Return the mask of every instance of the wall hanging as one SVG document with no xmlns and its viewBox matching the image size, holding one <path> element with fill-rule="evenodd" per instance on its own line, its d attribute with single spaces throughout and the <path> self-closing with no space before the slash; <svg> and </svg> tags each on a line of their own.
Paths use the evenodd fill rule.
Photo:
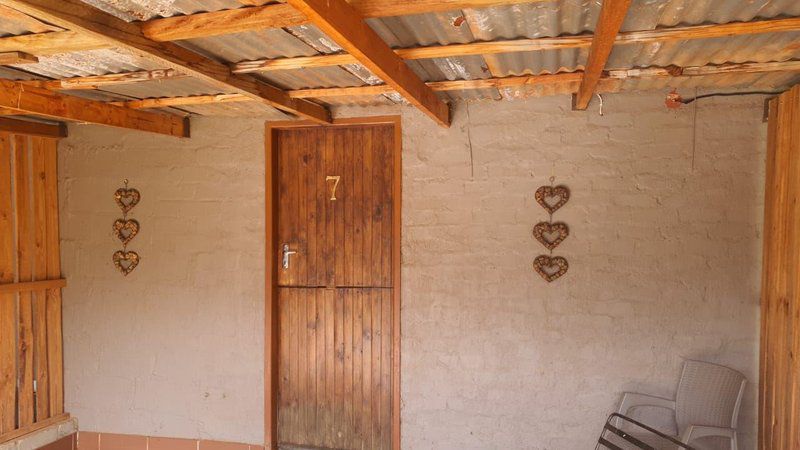
<svg viewBox="0 0 800 450">
<path fill-rule="evenodd" d="M 120 208 L 123 214 L 122 218 L 117 220 L 113 223 L 112 228 L 114 235 L 122 244 L 122 250 L 115 251 L 112 256 L 112 260 L 116 268 L 125 276 L 129 275 L 139 264 L 140 258 L 136 252 L 127 250 L 127 245 L 138 233 L 140 229 L 140 223 L 133 219 L 128 219 L 127 215 L 139 202 L 141 197 L 140 193 L 135 188 L 128 188 L 128 180 L 124 179 L 124 188 L 117 189 L 114 194 L 114 199 L 116 203 Z"/>
<path fill-rule="evenodd" d="M 564 257 L 558 256 L 553 256 L 553 250 L 559 246 L 569 235 L 569 227 L 564 222 L 553 222 L 553 214 L 568 202 L 570 195 L 569 189 L 564 185 L 553 186 L 554 177 L 550 177 L 551 185 L 539 187 L 536 191 L 535 198 L 538 204 L 548 212 L 550 219 L 546 222 L 538 222 L 533 229 L 533 237 L 549 251 L 549 255 L 538 255 L 533 262 L 533 269 L 547 282 L 551 282 L 563 276 L 569 269 L 568 261 Z"/>
</svg>

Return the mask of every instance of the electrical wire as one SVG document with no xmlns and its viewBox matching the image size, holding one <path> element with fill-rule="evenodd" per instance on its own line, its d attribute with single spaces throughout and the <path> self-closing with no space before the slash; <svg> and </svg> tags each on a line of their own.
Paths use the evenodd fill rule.
<svg viewBox="0 0 800 450">
<path fill-rule="evenodd" d="M 720 93 L 715 93 L 705 94 L 697 96 L 690 98 L 682 98 L 677 101 L 683 104 L 689 104 L 697 100 L 710 97 L 714 97 L 719 96 L 723 97 L 730 96 L 757 95 L 777 95 L 782 93 L 784 91 L 750 91 L 748 92 L 742 92 Z"/>
</svg>

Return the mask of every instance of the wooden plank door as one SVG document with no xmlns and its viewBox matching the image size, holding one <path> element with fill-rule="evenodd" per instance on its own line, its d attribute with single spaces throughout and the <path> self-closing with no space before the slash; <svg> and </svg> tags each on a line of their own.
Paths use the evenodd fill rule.
<svg viewBox="0 0 800 450">
<path fill-rule="evenodd" d="M 274 171 L 271 190 L 273 211 L 272 252 L 268 270 L 273 269 L 269 309 L 273 316 L 268 326 L 274 329 L 267 339 L 273 341 L 268 386 L 272 423 L 267 423 L 268 442 L 283 448 L 348 449 L 390 449 L 399 442 L 399 379 L 399 293 L 395 290 L 399 280 L 399 156 L 398 125 L 393 122 L 365 125 L 271 127 L 268 144 Z"/>
<path fill-rule="evenodd" d="M 800 449 L 800 314 L 800 85 L 769 101 L 769 127 L 767 147 L 767 168 L 765 194 L 765 212 L 762 273 L 760 376 L 759 403 L 759 450 Z"/>
</svg>

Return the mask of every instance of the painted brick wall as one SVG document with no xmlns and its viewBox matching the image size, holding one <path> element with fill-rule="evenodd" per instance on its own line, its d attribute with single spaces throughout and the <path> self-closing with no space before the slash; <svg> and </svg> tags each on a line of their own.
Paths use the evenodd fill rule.
<svg viewBox="0 0 800 450">
<path fill-rule="evenodd" d="M 402 113 L 404 130 L 403 263 L 403 440 L 406 449 L 526 449 L 571 450 L 592 448 L 603 422 L 625 389 L 672 396 L 683 358 L 703 359 L 739 368 L 750 380 L 741 418 L 743 449 L 754 449 L 760 259 L 765 133 L 762 98 L 709 99 L 678 112 L 664 110 L 661 94 L 607 96 L 604 115 L 570 112 L 568 97 L 461 105 L 450 130 L 439 128 L 413 109 L 345 110 L 346 115 Z M 75 126 L 61 147 L 63 268 L 69 281 L 64 306 L 67 404 L 86 430 L 259 442 L 262 435 L 263 125 L 256 120 L 194 119 L 192 139 L 186 141 L 88 126 Z M 555 217 L 570 224 L 572 234 L 556 252 L 570 259 L 570 273 L 550 286 L 533 273 L 530 263 L 543 249 L 531 236 L 532 225 L 548 216 L 534 201 L 533 192 L 552 176 L 572 189 L 573 198 Z M 126 176 L 144 197 L 131 215 L 142 222 L 142 232 L 129 247 L 142 253 L 142 264 L 127 280 L 116 274 L 109 258 L 115 247 L 109 227 L 118 214 L 110 195 Z"/>
</svg>

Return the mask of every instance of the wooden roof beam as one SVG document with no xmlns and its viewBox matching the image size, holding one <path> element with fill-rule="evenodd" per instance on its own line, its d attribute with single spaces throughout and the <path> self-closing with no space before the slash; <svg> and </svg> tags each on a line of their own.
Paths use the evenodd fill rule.
<svg viewBox="0 0 800 450">
<path fill-rule="evenodd" d="M 180 137 L 189 137 L 189 121 L 179 116 L 142 111 L 111 105 L 104 102 L 88 100 L 73 96 L 65 95 L 46 89 L 29 86 L 16 82 L 0 79 L 0 109 L 8 109 L 15 110 L 22 114 L 47 117 L 57 119 L 91 123 L 151 132 Z"/>
<path fill-rule="evenodd" d="M 637 69 L 611 69 L 601 77 L 598 91 L 603 92 L 615 91 L 615 82 L 625 79 L 638 78 L 650 79 L 665 78 L 683 78 L 723 74 L 740 73 L 800 72 L 800 61 L 729 64 L 686 67 L 653 67 Z M 568 85 L 576 91 L 583 76 L 582 71 L 549 75 L 517 76 L 512 77 L 471 80 L 457 80 L 425 83 L 436 92 L 474 89 L 505 88 L 539 85 Z M 252 101 L 249 97 L 237 94 L 219 94 L 181 97 L 171 97 L 115 102 L 114 104 L 123 105 L 129 108 L 162 108 L 180 106 Z M 394 89 L 388 85 L 310 89 L 288 91 L 291 96 L 297 98 L 314 98 L 381 95 L 395 93 Z"/>
<path fill-rule="evenodd" d="M 228 66 L 169 42 L 155 42 L 145 37 L 139 23 L 130 23 L 77 0 L 0 0 L 0 4 L 11 7 L 19 11 L 73 31 L 84 34 L 155 61 L 166 68 L 170 68 L 194 77 L 226 90 L 233 90 L 286 112 L 304 117 L 320 123 L 328 123 L 332 121 L 330 111 L 323 106 L 307 100 L 290 98 L 285 91 L 247 75 L 233 75 Z"/>
<path fill-rule="evenodd" d="M 393 50 L 401 59 L 408 60 L 520 52 L 591 47 L 593 35 L 581 35 L 569 36 L 506 40 L 397 49 Z M 617 35 L 615 45 L 641 44 L 681 40 L 700 39 L 777 32 L 800 31 L 800 17 L 751 22 L 739 22 L 716 25 L 705 25 L 667 28 L 645 31 L 622 32 Z M 324 67 L 358 63 L 357 59 L 350 54 L 339 54 L 256 60 L 237 63 L 232 66 L 234 73 L 247 73 L 265 71 L 287 70 L 314 67 Z"/>
<path fill-rule="evenodd" d="M 287 0 L 289 4 L 304 14 L 319 28 L 362 64 L 398 92 L 407 100 L 442 126 L 450 127 L 450 115 L 449 106 L 436 95 L 391 49 L 364 20 L 360 13 L 344 0 Z"/>
<path fill-rule="evenodd" d="M 574 99 L 574 108 L 580 110 L 585 110 L 590 102 L 612 50 L 622 24 L 627 14 L 631 0 L 603 0 L 584 72 L 580 87 Z"/>
</svg>

